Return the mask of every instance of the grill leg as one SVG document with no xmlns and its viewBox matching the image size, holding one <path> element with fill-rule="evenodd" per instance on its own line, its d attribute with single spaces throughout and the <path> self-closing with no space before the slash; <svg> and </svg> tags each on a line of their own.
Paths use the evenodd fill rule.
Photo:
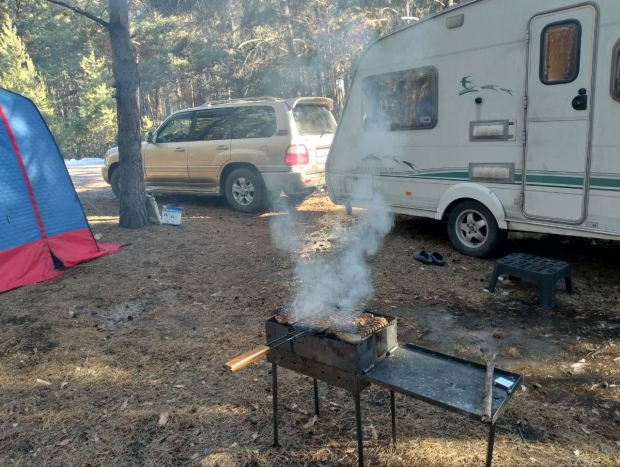
<svg viewBox="0 0 620 467">
<path fill-rule="evenodd" d="M 362 425 L 361 408 L 360 394 L 359 387 L 355 394 L 355 399 L 356 419 L 358 442 L 358 449 L 359 467 L 364 467 L 363 450 L 363 440 Z"/>
<path fill-rule="evenodd" d="M 277 393 L 278 388 L 277 385 L 277 366 L 274 362 L 272 365 L 272 384 L 273 406 L 273 432 L 274 440 L 273 447 L 279 447 L 278 436 L 278 416 Z"/>
<path fill-rule="evenodd" d="M 487 453 L 486 467 L 491 467 L 494 447 L 495 435 L 495 423 L 491 423 L 489 434 Z"/>
<path fill-rule="evenodd" d="M 315 414 L 318 418 L 319 414 L 319 400 L 318 387 L 318 383 L 317 379 L 313 379 L 314 393 Z"/>
<path fill-rule="evenodd" d="M 390 391 L 391 406 L 392 436 L 393 444 L 395 447 L 396 443 L 396 427 L 395 406 L 395 395 L 394 391 Z"/>
</svg>

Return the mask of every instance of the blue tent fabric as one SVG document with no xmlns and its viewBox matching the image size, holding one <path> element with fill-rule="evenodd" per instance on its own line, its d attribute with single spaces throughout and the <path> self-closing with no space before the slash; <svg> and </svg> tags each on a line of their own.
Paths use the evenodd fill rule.
<svg viewBox="0 0 620 467">
<path fill-rule="evenodd" d="M 0 251 L 9 249 L 42 238 L 28 193 L 18 162 L 14 155 L 8 135 L 3 125 L 0 125 L 0 165 L 1 169 L 0 184 L 0 218 L 1 222 L 0 233 Z"/>
<path fill-rule="evenodd" d="M 46 234 L 51 236 L 67 231 L 88 228 L 88 224 L 73 185 L 69 176 L 62 156 L 44 120 L 34 104 L 21 96 L 5 91 L 0 91 L 0 104 L 8 118 L 34 193 L 37 205 L 41 214 Z M 63 202 L 59 203 L 60 198 Z"/>
</svg>

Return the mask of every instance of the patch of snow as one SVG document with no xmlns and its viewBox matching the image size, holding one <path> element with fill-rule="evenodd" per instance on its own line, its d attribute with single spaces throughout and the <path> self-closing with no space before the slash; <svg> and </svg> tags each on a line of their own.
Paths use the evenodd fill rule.
<svg viewBox="0 0 620 467">
<path fill-rule="evenodd" d="M 65 160 L 66 166 L 70 167 L 81 166 L 100 166 L 104 165 L 104 158 L 84 158 L 79 160 L 73 159 L 69 160 Z"/>
</svg>

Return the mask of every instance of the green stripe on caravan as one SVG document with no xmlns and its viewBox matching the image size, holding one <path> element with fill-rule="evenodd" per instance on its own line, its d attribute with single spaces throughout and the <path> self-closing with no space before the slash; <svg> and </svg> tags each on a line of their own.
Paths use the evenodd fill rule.
<svg viewBox="0 0 620 467">
<path fill-rule="evenodd" d="M 578 188 L 583 187 L 584 181 L 583 177 L 579 177 L 550 175 L 527 175 L 527 182 L 531 184 L 541 185 L 553 187 Z M 382 177 L 388 177 L 445 180 L 469 180 L 469 172 L 465 171 L 451 171 L 447 172 L 438 172 L 420 173 L 413 175 L 401 175 L 381 174 Z M 620 178 L 608 178 L 592 177 L 590 180 L 590 187 L 597 189 L 609 189 L 620 188 Z M 515 183 L 522 184 L 522 178 L 521 174 L 515 174 Z"/>
</svg>

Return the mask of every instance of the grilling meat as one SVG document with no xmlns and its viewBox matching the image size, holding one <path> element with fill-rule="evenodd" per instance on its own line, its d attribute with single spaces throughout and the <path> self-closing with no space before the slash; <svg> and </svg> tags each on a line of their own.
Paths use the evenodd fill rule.
<svg viewBox="0 0 620 467">
<path fill-rule="evenodd" d="M 283 324 L 294 325 L 298 330 L 305 329 L 321 331 L 326 330 L 329 334 L 333 335 L 346 342 L 354 344 L 358 344 L 375 332 L 389 325 L 386 318 L 374 315 L 370 313 L 363 313 L 345 317 L 340 316 L 341 311 L 334 308 L 324 310 L 319 314 L 295 322 L 292 308 L 286 307 L 280 307 L 276 312 L 274 317 L 278 323 Z"/>
<path fill-rule="evenodd" d="M 373 315 L 369 313 L 364 313 L 362 315 L 340 320 L 330 327 L 330 333 L 344 341 L 354 344 L 358 344 L 378 330 L 388 326 L 388 322 L 386 318 Z"/>
<path fill-rule="evenodd" d="M 279 324 L 293 324 L 294 320 L 292 309 L 287 307 L 280 307 L 275 311 L 274 317 Z"/>
</svg>

